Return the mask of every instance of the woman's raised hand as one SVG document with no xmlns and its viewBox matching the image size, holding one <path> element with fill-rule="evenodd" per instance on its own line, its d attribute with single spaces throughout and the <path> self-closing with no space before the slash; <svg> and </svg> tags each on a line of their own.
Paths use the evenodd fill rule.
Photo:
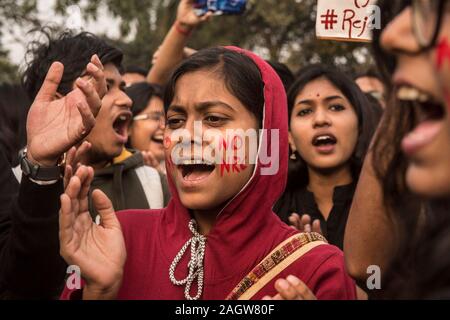
<svg viewBox="0 0 450 320">
<path fill-rule="evenodd" d="M 61 255 L 69 265 L 75 265 L 80 268 L 82 277 L 85 281 L 85 286 L 83 290 L 83 299 L 114 299 L 121 285 L 123 270 L 126 259 L 126 248 L 120 224 L 116 216 L 111 202 L 101 190 L 94 190 L 92 194 L 93 204 L 102 221 L 99 225 L 95 224 L 90 215 L 88 208 L 88 196 L 91 183 L 93 179 L 94 173 L 92 167 L 80 166 L 66 187 L 65 192 L 61 197 L 61 207 L 59 220 L 60 228 L 60 245 Z"/>
<path fill-rule="evenodd" d="M 177 12 L 177 22 L 181 24 L 184 27 L 189 28 L 193 28 L 205 21 L 206 21 L 213 15 L 211 11 L 202 16 L 198 16 L 195 12 L 194 9 L 195 0 L 181 0 L 178 7 Z"/>
</svg>

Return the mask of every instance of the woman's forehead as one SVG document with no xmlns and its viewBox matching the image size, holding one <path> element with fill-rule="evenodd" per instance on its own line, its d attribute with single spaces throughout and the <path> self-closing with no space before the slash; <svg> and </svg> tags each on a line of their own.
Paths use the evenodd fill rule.
<svg viewBox="0 0 450 320">
<path fill-rule="evenodd" d="M 307 83 L 301 91 L 297 95 L 296 101 L 305 98 L 324 99 L 331 96 L 340 96 L 345 98 L 340 89 L 335 86 L 330 80 L 324 77 L 320 77 L 311 81 Z"/>
</svg>

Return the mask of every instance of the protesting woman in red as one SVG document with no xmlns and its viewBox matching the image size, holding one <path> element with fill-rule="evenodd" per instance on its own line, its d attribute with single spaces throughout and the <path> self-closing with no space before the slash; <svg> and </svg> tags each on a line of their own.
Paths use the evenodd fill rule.
<svg viewBox="0 0 450 320">
<path fill-rule="evenodd" d="M 260 299 L 266 296 L 275 296 L 279 290 L 275 288 L 276 279 L 301 280 L 310 290 L 311 296 L 321 299 L 355 299 L 355 285 L 345 271 L 342 251 L 326 243 L 319 234 L 301 234 L 285 224 L 273 213 L 272 208 L 284 189 L 287 176 L 288 141 L 286 96 L 280 79 L 268 64 L 252 53 L 236 48 L 214 48 L 201 51 L 187 59 L 175 72 L 167 88 L 165 103 L 167 112 L 164 144 L 168 177 L 172 198 L 167 208 L 159 210 L 138 210 L 115 213 L 110 202 L 102 192 L 97 190 L 93 192 L 94 204 L 101 216 L 101 225 L 94 224 L 87 211 L 86 193 L 92 178 L 92 170 L 83 166 L 71 180 L 61 199 L 60 230 L 61 252 L 67 263 L 80 267 L 84 288 L 80 290 L 65 290 L 61 298 L 68 299 L 229 299 Z M 245 151 L 243 158 L 234 157 L 241 147 L 230 148 L 230 131 L 248 133 L 240 142 Z M 226 149 L 224 159 L 231 148 L 232 162 L 213 161 L 205 156 L 210 147 L 216 152 Z M 251 132 L 256 132 L 256 152 L 252 152 Z"/>
</svg>

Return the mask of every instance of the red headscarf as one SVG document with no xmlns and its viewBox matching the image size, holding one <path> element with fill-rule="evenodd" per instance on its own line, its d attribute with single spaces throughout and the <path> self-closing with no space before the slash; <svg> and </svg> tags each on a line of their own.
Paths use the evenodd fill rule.
<svg viewBox="0 0 450 320">
<path fill-rule="evenodd" d="M 272 208 L 276 201 L 284 190 L 287 178 L 288 150 L 288 131 L 287 98 L 282 82 L 276 73 L 263 59 L 248 51 L 234 47 L 226 48 L 241 53 L 251 58 L 259 68 L 264 84 L 265 107 L 262 127 L 270 132 L 262 138 L 267 139 L 267 150 L 271 151 L 271 129 L 279 130 L 279 171 L 273 175 L 261 175 L 263 167 L 259 162 L 255 167 L 254 174 L 244 188 L 224 207 L 207 237 L 204 261 L 204 287 L 201 299 L 224 299 L 246 274 L 279 244 L 294 234 L 295 230 L 285 224 L 273 213 Z M 172 198 L 167 208 L 161 210 L 133 211 L 126 211 L 118 213 L 124 233 L 127 250 L 127 259 L 122 287 L 118 299 L 184 299 L 184 287 L 173 285 L 169 279 L 169 266 L 182 247 L 193 236 L 188 227 L 189 222 L 192 218 L 187 208 L 182 205 L 170 174 L 168 174 Z M 328 245 L 322 245 L 313 249 L 287 268 L 280 276 L 295 275 L 304 281 L 319 298 L 338 299 L 355 298 L 355 287 L 352 280 L 345 273 L 342 253 L 335 247 Z M 174 274 L 177 279 L 184 279 L 187 275 L 187 265 L 190 255 L 185 253 Z M 273 280 L 261 290 L 254 298 L 258 299 L 267 294 L 276 295 Z M 194 296 L 197 289 L 194 285 L 192 291 Z M 68 297 L 68 290 L 62 297 Z"/>
</svg>

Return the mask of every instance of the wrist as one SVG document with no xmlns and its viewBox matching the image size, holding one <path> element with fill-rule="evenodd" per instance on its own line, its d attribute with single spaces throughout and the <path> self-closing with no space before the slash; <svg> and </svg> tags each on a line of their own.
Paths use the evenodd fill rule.
<svg viewBox="0 0 450 320">
<path fill-rule="evenodd" d="M 95 284 L 90 285 L 86 284 L 83 289 L 83 300 L 113 300 L 117 297 L 120 287 L 121 283 L 119 282 L 111 286 L 105 286 L 93 285 Z"/>
<path fill-rule="evenodd" d="M 47 159 L 43 158 L 43 159 L 34 157 L 32 152 L 27 145 L 27 148 L 26 157 L 29 162 L 35 165 L 38 165 L 44 167 L 53 167 L 57 165 L 59 160 L 60 159 L 53 159 L 49 158 Z"/>
<path fill-rule="evenodd" d="M 194 26 L 181 22 L 180 20 L 176 20 L 174 26 L 178 33 L 179 33 L 186 36 L 190 36 L 194 28 Z"/>
</svg>

